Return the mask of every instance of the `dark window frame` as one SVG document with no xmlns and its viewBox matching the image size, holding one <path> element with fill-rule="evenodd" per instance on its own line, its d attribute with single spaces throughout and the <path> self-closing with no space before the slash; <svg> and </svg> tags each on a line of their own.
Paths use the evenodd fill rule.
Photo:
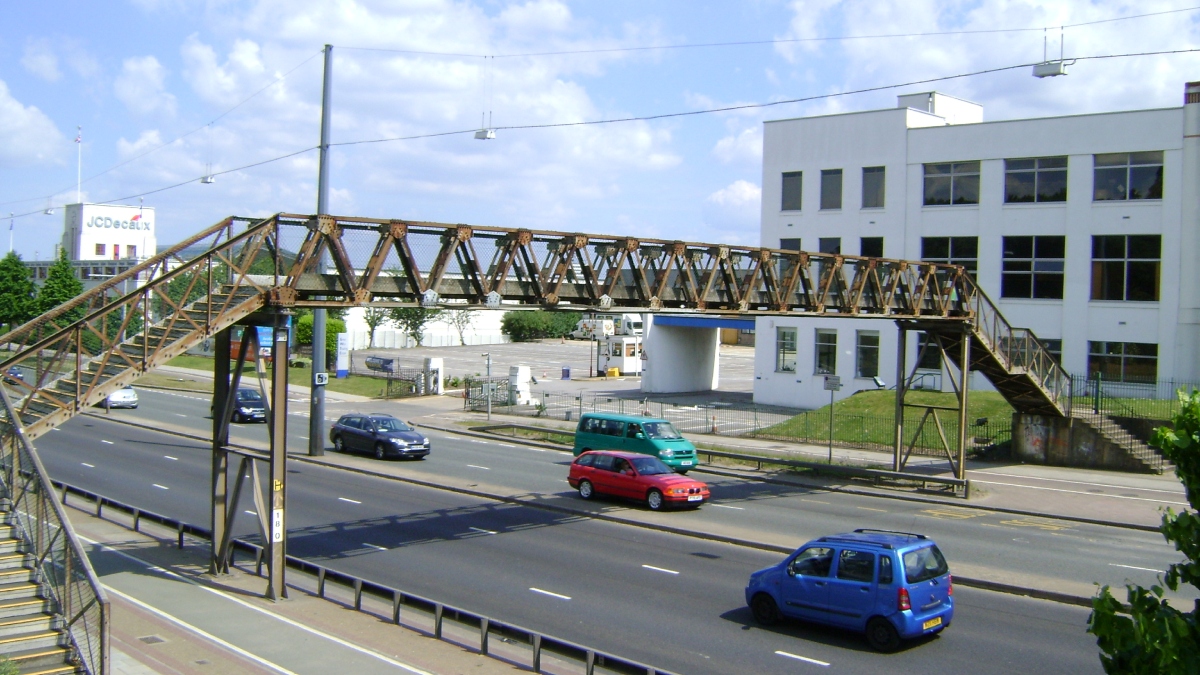
<svg viewBox="0 0 1200 675">
<path fill-rule="evenodd" d="M 924 164 L 923 206 L 945 206 L 978 205 L 980 201 L 980 185 L 981 163 L 978 159 L 974 161 L 934 163 Z"/>
<path fill-rule="evenodd" d="M 816 328 L 814 335 L 814 375 L 834 375 L 837 371 L 837 329 Z"/>
<path fill-rule="evenodd" d="M 1044 299 L 1059 300 L 1063 299 L 1065 284 L 1066 237 L 1059 235 L 1029 235 L 1025 236 L 1003 236 L 1002 241 L 1002 260 L 1001 297 L 1016 299 Z"/>
<path fill-rule="evenodd" d="M 860 237 L 860 255 L 866 257 L 884 257 L 884 237 Z"/>
<path fill-rule="evenodd" d="M 869 379 L 879 376 L 880 331 L 856 330 L 855 373 L 857 378 Z M 864 344 L 864 338 L 873 339 L 875 344 Z"/>
<path fill-rule="evenodd" d="M 841 210 L 843 201 L 843 190 L 844 174 L 842 169 L 825 169 L 820 172 L 821 181 L 819 210 L 824 211 Z"/>
<path fill-rule="evenodd" d="M 1097 372 L 1103 373 L 1103 381 L 1129 383 L 1154 384 L 1157 380 L 1158 345 L 1153 343 L 1133 343 L 1102 341 L 1088 341 L 1088 379 L 1096 379 Z"/>
<path fill-rule="evenodd" d="M 795 373 L 797 357 L 797 337 L 798 329 L 793 327 L 776 327 L 776 363 L 775 372 L 786 373 Z M 790 353 L 790 368 L 788 368 L 788 357 Z"/>
<path fill-rule="evenodd" d="M 886 200 L 886 166 L 862 167 L 862 186 L 861 209 L 880 209 L 885 208 Z"/>
<path fill-rule="evenodd" d="M 1056 157 L 1005 159 L 1005 203 L 1055 203 L 1068 201 L 1068 159 L 1065 155 Z"/>
<path fill-rule="evenodd" d="M 948 236 L 944 237 L 922 237 L 922 261 L 946 264 L 961 265 L 974 277 L 977 270 L 978 260 L 978 237 L 969 236 Z M 945 245 L 945 252 L 941 250 L 943 241 Z"/>
<path fill-rule="evenodd" d="M 1164 172 L 1164 151 L 1144 151 L 1142 152 L 1093 154 L 1093 201 L 1131 201 L 1150 200 L 1161 201 L 1163 192 Z"/>
<path fill-rule="evenodd" d="M 801 211 L 803 198 L 803 171 L 794 171 L 792 172 L 783 172 L 781 178 L 781 211 Z"/>
<path fill-rule="evenodd" d="M 1090 300 L 1101 301 L 1157 302 L 1161 299 L 1162 235 L 1092 235 L 1092 259 Z"/>
</svg>

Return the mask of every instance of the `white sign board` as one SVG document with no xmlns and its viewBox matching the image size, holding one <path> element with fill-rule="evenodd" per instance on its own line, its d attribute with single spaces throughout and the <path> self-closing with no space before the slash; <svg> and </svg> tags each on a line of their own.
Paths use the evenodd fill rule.
<svg viewBox="0 0 1200 675">
<path fill-rule="evenodd" d="M 272 509 L 271 539 L 273 543 L 278 543 L 283 541 L 284 535 L 284 510 L 281 508 Z"/>
<path fill-rule="evenodd" d="M 347 333 L 342 332 L 337 334 L 337 341 L 335 374 L 337 378 L 344 378 L 348 376 L 349 362 L 349 341 Z"/>
<path fill-rule="evenodd" d="M 839 376 L 831 375 L 826 375 L 824 381 L 824 390 L 831 391 L 839 391 L 842 386 L 841 381 Z"/>
</svg>

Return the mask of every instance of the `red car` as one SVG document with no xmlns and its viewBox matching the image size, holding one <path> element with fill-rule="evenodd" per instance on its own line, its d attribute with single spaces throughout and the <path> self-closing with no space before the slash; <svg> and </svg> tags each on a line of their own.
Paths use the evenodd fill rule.
<svg viewBox="0 0 1200 675">
<path fill-rule="evenodd" d="M 710 491 L 705 483 L 681 475 L 655 457 L 638 453 L 614 451 L 589 451 L 582 454 L 571 464 L 568 481 L 573 488 L 577 488 L 582 499 L 591 499 L 598 493 L 644 501 L 649 508 L 656 511 L 670 504 L 697 508 L 710 498 Z"/>
</svg>

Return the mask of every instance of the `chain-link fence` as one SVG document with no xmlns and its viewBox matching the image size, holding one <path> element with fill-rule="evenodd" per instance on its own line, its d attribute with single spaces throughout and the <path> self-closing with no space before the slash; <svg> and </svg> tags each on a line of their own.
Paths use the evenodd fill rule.
<svg viewBox="0 0 1200 675">
<path fill-rule="evenodd" d="M 794 411 L 771 406 L 724 404 L 685 405 L 600 395 L 586 396 L 546 392 L 534 393 L 530 404 L 519 405 L 509 396 L 507 379 L 493 378 L 492 413 L 523 415 L 561 420 L 575 420 L 585 412 L 602 412 L 644 416 L 668 420 L 683 433 L 752 437 L 798 443 L 829 443 L 830 420 L 828 411 Z M 886 450 L 893 448 L 894 429 L 893 415 L 882 416 L 836 413 L 833 417 L 833 443 L 841 447 Z M 945 452 L 933 417 L 921 424 L 923 410 L 908 410 L 905 419 L 905 449 L 917 435 L 913 454 L 940 455 Z M 981 419 L 971 422 L 967 434 L 969 449 L 983 449 L 1003 444 L 1011 438 L 1011 419 L 999 420 Z M 951 451 L 957 450 L 958 416 L 951 411 L 939 411 L 937 417 Z M 483 381 L 476 381 L 468 390 L 465 407 L 474 411 L 486 411 L 487 398 Z"/>
</svg>

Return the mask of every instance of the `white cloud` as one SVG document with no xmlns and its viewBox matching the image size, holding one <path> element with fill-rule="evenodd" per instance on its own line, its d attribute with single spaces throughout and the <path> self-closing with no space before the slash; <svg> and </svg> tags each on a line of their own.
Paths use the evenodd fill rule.
<svg viewBox="0 0 1200 675">
<path fill-rule="evenodd" d="M 0 164 L 13 167 L 61 163 L 61 156 L 65 150 L 65 139 L 50 119 L 38 107 L 24 105 L 12 97 L 5 82 L 0 79 L 0 119 L 5 120 L 0 126 Z"/>
<path fill-rule="evenodd" d="M 512 35 L 534 37 L 538 39 L 545 39 L 548 33 L 560 33 L 567 30 L 571 23 L 571 12 L 567 6 L 555 0 L 533 0 L 524 4 L 507 6 L 499 15 L 497 23 Z"/>
<path fill-rule="evenodd" d="M 757 163 L 761 162 L 763 142 L 761 124 L 756 126 L 742 129 L 736 133 L 722 138 L 717 142 L 713 149 L 713 154 L 721 161 L 725 163 L 744 162 Z"/>
<path fill-rule="evenodd" d="M 268 80 L 258 44 L 249 40 L 236 40 L 224 64 L 219 64 L 215 50 L 210 46 L 202 43 L 194 33 L 186 39 L 180 50 L 185 64 L 184 76 L 195 91 L 207 102 L 222 105 L 231 105 L 258 88 Z"/>
<path fill-rule="evenodd" d="M 114 83 L 114 91 L 118 99 L 132 112 L 144 115 L 160 112 L 173 114 L 175 110 L 175 97 L 165 91 L 166 70 L 153 55 L 124 59 L 122 71 Z"/>
<path fill-rule="evenodd" d="M 709 227 L 724 234 L 722 240 L 730 240 L 740 243 L 750 243 L 757 240 L 761 198 L 761 187 L 740 178 L 727 186 L 710 194 L 705 200 L 703 208 L 703 220 Z"/>
<path fill-rule="evenodd" d="M 21 65 L 29 72 L 46 81 L 53 82 L 61 78 L 61 72 L 58 65 L 58 59 L 48 40 L 41 39 L 27 41 L 21 61 Z"/>
</svg>

